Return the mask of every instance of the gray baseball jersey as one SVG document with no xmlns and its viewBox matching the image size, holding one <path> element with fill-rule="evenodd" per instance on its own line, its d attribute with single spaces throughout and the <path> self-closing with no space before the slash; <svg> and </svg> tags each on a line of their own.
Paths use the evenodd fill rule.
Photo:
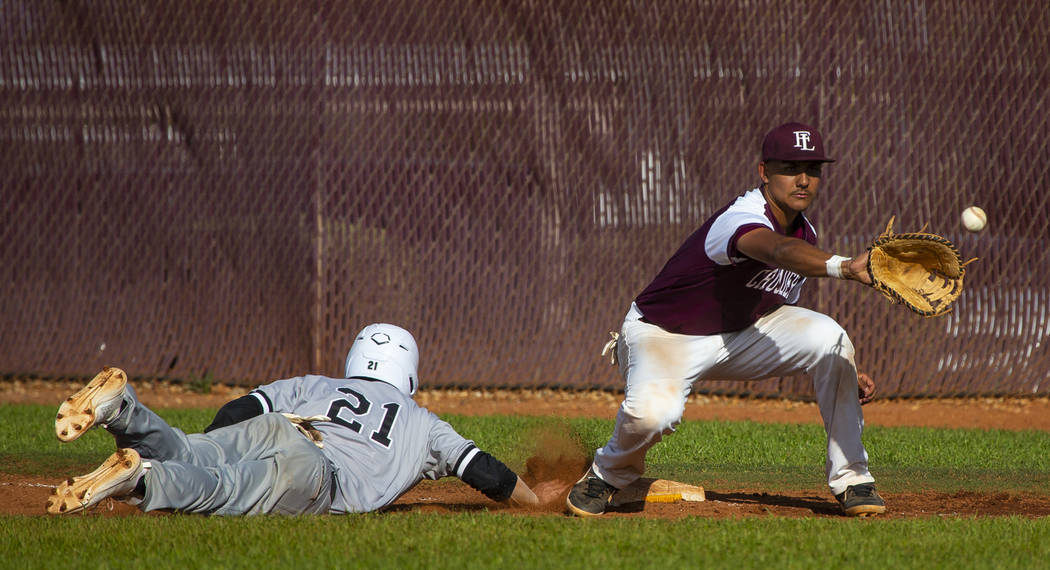
<svg viewBox="0 0 1050 570">
<path fill-rule="evenodd" d="M 325 415 L 331 421 L 314 423 L 314 427 L 324 435 L 323 452 L 335 469 L 336 488 L 330 509 L 333 514 L 371 511 L 388 505 L 423 479 L 437 479 L 450 475 L 461 476 L 479 450 L 473 442 L 461 436 L 447 423 L 389 384 L 361 379 L 338 379 L 315 375 L 279 380 L 259 387 L 250 393 L 261 402 L 265 412 L 288 412 L 302 416 Z"/>
</svg>

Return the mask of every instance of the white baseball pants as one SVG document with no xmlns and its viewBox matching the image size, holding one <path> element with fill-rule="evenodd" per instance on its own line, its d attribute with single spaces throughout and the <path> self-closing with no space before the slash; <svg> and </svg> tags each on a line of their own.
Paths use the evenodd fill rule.
<svg viewBox="0 0 1050 570">
<path fill-rule="evenodd" d="M 832 318 L 812 310 L 786 305 L 761 318 L 753 325 L 740 331 L 707 336 L 694 336 L 670 333 L 657 326 L 643 322 L 636 306 L 632 304 L 622 326 L 618 349 L 619 367 L 626 380 L 625 398 L 618 411 L 614 431 L 608 443 L 596 452 L 593 469 L 604 481 L 618 488 L 626 487 L 644 473 L 646 452 L 680 423 L 692 384 L 698 380 L 752 380 L 808 373 L 814 382 L 816 397 L 827 435 L 826 480 L 833 495 L 841 493 L 850 485 L 874 481 L 868 470 L 868 457 L 861 440 L 863 424 L 853 346 L 846 333 Z"/>
</svg>

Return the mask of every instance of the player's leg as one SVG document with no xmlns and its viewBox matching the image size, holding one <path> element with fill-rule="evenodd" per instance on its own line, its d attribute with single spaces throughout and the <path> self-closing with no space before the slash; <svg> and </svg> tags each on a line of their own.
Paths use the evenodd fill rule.
<svg viewBox="0 0 1050 570">
<path fill-rule="evenodd" d="M 862 442 L 863 416 L 859 400 L 857 374 L 854 358 L 854 346 L 841 326 L 827 315 L 795 306 L 784 306 L 759 320 L 754 326 L 726 337 L 726 357 L 703 375 L 706 379 L 751 380 L 783 375 L 787 376 L 805 372 L 813 379 L 816 397 L 827 435 L 827 453 L 826 472 L 829 489 L 837 496 L 845 492 L 849 486 L 868 484 L 874 481 L 868 469 L 868 457 Z"/>
<path fill-rule="evenodd" d="M 55 429 L 57 438 L 64 442 L 71 442 L 96 426 L 107 424 L 115 418 L 125 404 L 128 389 L 127 376 L 123 370 L 113 367 L 106 367 L 85 386 L 64 400 L 60 405 L 55 418 Z"/>
<path fill-rule="evenodd" d="M 623 488 L 638 479 L 644 473 L 646 452 L 666 435 L 672 433 L 681 420 L 693 377 L 699 368 L 692 355 L 707 352 L 716 354 L 721 343 L 718 337 L 696 337 L 669 333 L 658 327 L 638 320 L 624 322 L 619 345 L 620 366 L 625 379 L 625 395 L 618 412 L 613 434 L 607 444 L 596 452 L 593 469 L 602 479 L 617 488 Z M 706 342 L 713 349 L 705 351 L 702 346 Z"/>
<path fill-rule="evenodd" d="M 118 449 L 95 470 L 89 474 L 65 480 L 53 490 L 46 503 L 46 511 L 51 514 L 72 514 L 92 507 L 107 498 L 124 499 L 132 496 L 147 467 L 135 450 L 129 449 Z"/>
<path fill-rule="evenodd" d="M 173 428 L 139 401 L 123 370 L 113 367 L 106 367 L 85 386 L 64 401 L 56 414 L 55 427 L 58 438 L 65 442 L 73 441 L 94 427 L 102 426 L 114 436 L 118 448 L 133 448 L 143 457 L 162 460 L 186 458 L 189 451 L 189 444 L 184 433 L 180 430 Z"/>
<path fill-rule="evenodd" d="M 722 343 L 718 336 L 702 337 L 673 334 L 638 319 L 640 315 L 633 306 L 623 325 L 618 345 L 618 358 L 625 381 L 625 397 L 618 411 L 613 433 L 606 445 L 596 451 L 591 469 L 574 487 L 567 499 L 568 509 L 582 516 L 602 514 L 613 490 L 625 487 L 639 478 L 644 473 L 646 452 L 680 423 L 692 380 L 702 369 L 714 363 Z"/>
<path fill-rule="evenodd" d="M 195 448 L 210 448 L 206 467 L 198 454 L 198 463 L 182 461 L 155 462 L 145 475 L 145 494 L 140 508 L 144 510 L 167 510 L 222 515 L 261 514 L 320 514 L 329 512 L 333 488 L 331 464 L 318 447 L 304 436 L 281 414 L 264 414 L 237 424 L 218 429 L 193 440 Z"/>
</svg>

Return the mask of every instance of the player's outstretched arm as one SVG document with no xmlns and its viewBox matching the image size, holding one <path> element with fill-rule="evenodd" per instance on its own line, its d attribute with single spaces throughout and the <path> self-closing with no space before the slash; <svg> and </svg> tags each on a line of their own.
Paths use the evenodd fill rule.
<svg viewBox="0 0 1050 570">
<path fill-rule="evenodd" d="M 509 500 L 513 504 L 520 506 L 535 506 L 539 504 L 540 500 L 530 487 L 518 476 L 516 483 Z"/>
<path fill-rule="evenodd" d="M 848 262 L 843 264 L 843 277 L 854 280 L 870 286 L 872 282 L 871 276 L 868 272 L 867 267 L 869 256 L 869 251 L 866 251 L 861 254 L 849 259 Z"/>
<path fill-rule="evenodd" d="M 460 476 L 463 481 L 493 501 L 524 506 L 539 505 L 540 501 L 536 494 L 519 476 L 500 461 L 484 451 L 477 450 Z"/>
<path fill-rule="evenodd" d="M 867 252 L 852 258 L 834 256 L 798 238 L 784 236 L 766 228 L 757 228 L 746 233 L 737 239 L 737 249 L 746 256 L 764 263 L 792 271 L 806 277 L 838 277 L 857 281 L 870 285 L 871 281 L 866 269 L 868 256 Z M 832 274 L 833 269 L 839 274 Z"/>
<path fill-rule="evenodd" d="M 792 271 L 806 277 L 822 277 L 828 275 L 825 262 L 831 255 L 798 238 L 784 236 L 767 228 L 757 228 L 746 233 L 737 239 L 737 249 L 746 256 L 764 263 Z"/>
</svg>

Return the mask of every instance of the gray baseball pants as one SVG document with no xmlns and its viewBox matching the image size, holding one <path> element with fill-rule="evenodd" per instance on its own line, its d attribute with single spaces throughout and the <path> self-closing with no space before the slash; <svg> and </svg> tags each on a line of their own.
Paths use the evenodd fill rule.
<svg viewBox="0 0 1050 570">
<path fill-rule="evenodd" d="M 265 414 L 204 434 L 189 434 L 170 426 L 160 417 L 137 400 L 132 387 L 128 384 L 125 409 L 106 428 L 116 439 L 117 447 L 135 449 L 148 465 L 145 477 L 146 494 L 139 507 L 142 511 L 163 510 L 220 515 L 283 514 L 287 515 L 328 513 L 334 490 L 333 467 L 321 450 L 298 431 L 293 424 L 280 414 Z"/>
</svg>

